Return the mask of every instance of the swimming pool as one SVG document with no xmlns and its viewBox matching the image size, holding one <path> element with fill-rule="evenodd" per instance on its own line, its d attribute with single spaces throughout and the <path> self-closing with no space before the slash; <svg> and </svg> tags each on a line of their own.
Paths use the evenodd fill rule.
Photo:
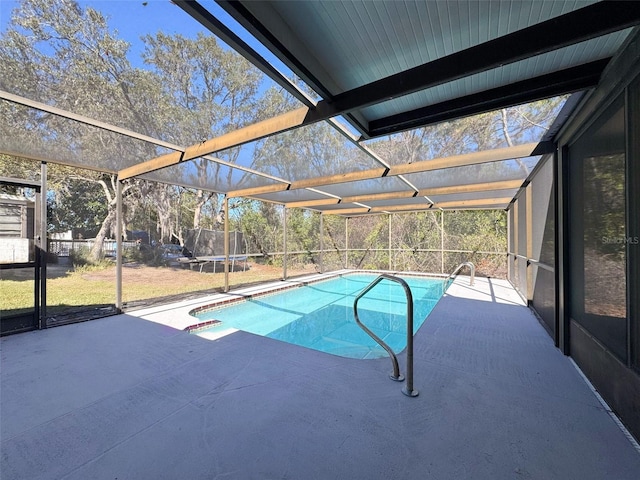
<svg viewBox="0 0 640 480">
<path fill-rule="evenodd" d="M 355 323 L 353 309 L 354 298 L 376 278 L 376 274 L 348 274 L 271 294 L 259 296 L 225 307 L 191 312 L 201 323 L 214 320 L 222 322 L 211 329 L 232 328 L 307 347 L 340 356 L 363 359 L 386 357 L 387 353 Z M 359 301 L 358 310 L 361 321 L 388 344 L 393 351 L 400 352 L 406 347 L 406 295 L 401 285 L 384 280 Z M 433 278 L 413 276 L 401 276 L 410 287 L 414 302 L 414 334 L 443 295 L 447 285 L 442 278 Z M 207 330 L 197 330 L 205 335 Z"/>
</svg>

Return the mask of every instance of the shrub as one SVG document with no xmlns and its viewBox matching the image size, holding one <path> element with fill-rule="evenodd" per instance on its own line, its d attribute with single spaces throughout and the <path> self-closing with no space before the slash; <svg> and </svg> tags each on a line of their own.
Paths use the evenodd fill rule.
<svg viewBox="0 0 640 480">
<path fill-rule="evenodd" d="M 163 252 L 160 248 L 155 248 L 145 244 L 141 244 L 133 247 L 125 248 L 123 258 L 125 261 L 138 263 L 150 266 L 164 266 L 168 264 L 167 260 L 163 256 Z"/>
<path fill-rule="evenodd" d="M 73 265 L 74 271 L 80 272 L 84 272 L 100 270 L 107 268 L 113 265 L 113 262 L 104 258 L 98 261 L 93 260 L 90 255 L 90 249 L 87 247 L 82 247 L 68 251 L 69 252 L 70 263 Z"/>
</svg>

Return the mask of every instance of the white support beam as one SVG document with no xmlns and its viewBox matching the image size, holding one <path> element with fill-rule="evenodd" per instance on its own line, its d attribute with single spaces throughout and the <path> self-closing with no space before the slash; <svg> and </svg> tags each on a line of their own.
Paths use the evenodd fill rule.
<svg viewBox="0 0 640 480">
<path fill-rule="evenodd" d="M 320 249 L 319 268 L 320 272 L 318 273 L 324 273 L 324 261 L 323 263 L 324 257 L 324 224 L 323 217 L 321 214 L 319 219 L 320 225 L 319 224 L 320 231 Z"/>
<path fill-rule="evenodd" d="M 115 302 L 117 311 L 121 312 L 122 306 L 122 291 L 123 279 L 122 275 L 123 259 L 123 233 L 122 229 L 123 223 L 123 197 L 122 193 L 123 187 L 122 182 L 117 180 L 116 183 L 117 186 L 116 191 L 116 302 Z"/>
<path fill-rule="evenodd" d="M 224 288 L 224 292 L 229 292 L 229 252 L 230 248 L 229 243 L 229 200 L 226 195 L 224 198 L 224 254 L 225 258 L 224 263 L 224 281 L 225 283 Z"/>
<path fill-rule="evenodd" d="M 38 234 L 40 238 L 41 259 L 40 298 L 40 309 L 39 328 L 47 328 L 47 258 L 48 252 L 47 229 L 48 224 L 47 219 L 47 194 L 48 168 L 46 162 L 41 162 L 41 172 L 40 207 L 38 214 L 40 219 L 39 224 L 40 230 Z"/>
<path fill-rule="evenodd" d="M 283 210 L 283 280 L 287 280 L 287 234 L 288 236 L 287 227 L 287 223 L 288 211 L 285 207 Z"/>
<path fill-rule="evenodd" d="M 388 257 L 389 255 L 388 264 L 388 268 L 391 272 L 392 268 L 392 218 L 393 214 L 388 214 Z"/>
<path fill-rule="evenodd" d="M 348 230 L 349 222 L 349 217 L 345 218 L 345 268 L 348 268 L 348 260 L 349 240 Z"/>
<path fill-rule="evenodd" d="M 442 210 L 441 212 L 440 210 L 441 222 L 440 228 L 441 246 L 441 273 L 444 274 L 445 261 L 444 258 L 444 210 Z"/>
</svg>

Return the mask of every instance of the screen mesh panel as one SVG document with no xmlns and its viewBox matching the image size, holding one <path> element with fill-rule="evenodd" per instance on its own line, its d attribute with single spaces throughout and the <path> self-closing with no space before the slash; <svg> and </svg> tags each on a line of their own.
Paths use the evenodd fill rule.
<svg viewBox="0 0 640 480">
<path fill-rule="evenodd" d="M 515 231 L 516 227 L 515 220 L 515 212 L 516 208 L 515 203 L 510 206 L 508 213 L 509 228 L 508 237 L 508 251 L 511 255 L 508 256 L 508 278 L 512 284 L 516 284 L 515 266 L 516 262 L 514 256 L 516 249 L 516 236 Z"/>
<path fill-rule="evenodd" d="M 539 266 L 534 263 L 528 267 L 532 269 L 533 293 L 533 306 L 553 334 L 555 330 L 555 271 L 546 267 L 555 268 L 555 204 L 553 178 L 553 160 L 550 156 L 532 179 L 528 188 L 532 188 L 532 233 L 533 259 L 542 263 L 546 266 Z"/>
<path fill-rule="evenodd" d="M 440 195 L 430 195 L 429 197 L 434 203 L 447 202 L 459 202 L 471 200 L 489 200 L 497 198 L 513 198 L 518 191 L 517 189 L 511 189 L 507 190 L 501 190 L 482 192 L 476 192 Z"/>
<path fill-rule="evenodd" d="M 527 257 L 527 196 L 523 192 L 518 199 L 518 248 L 517 253 L 523 257 Z M 518 258 L 516 262 L 516 266 L 518 282 L 518 287 L 522 295 L 526 298 L 527 296 L 527 261 L 522 258 Z"/>
<path fill-rule="evenodd" d="M 349 142 L 337 131 L 328 124 L 321 122 L 275 135 L 243 146 L 243 153 L 239 156 L 243 165 L 253 168 L 267 174 L 292 181 L 308 179 L 330 175 L 381 167 L 381 164 Z M 220 156 L 225 151 L 216 153 Z"/>
<path fill-rule="evenodd" d="M 387 206 L 392 207 L 407 206 L 409 207 L 418 205 L 422 205 L 426 208 L 428 208 L 430 204 L 424 197 L 415 197 L 411 198 L 406 198 L 385 200 L 375 201 L 371 201 L 361 202 L 371 207 L 378 207 L 383 208 Z"/>
<path fill-rule="evenodd" d="M 309 201 L 326 199 L 330 199 L 332 197 L 306 189 L 298 189 L 296 190 L 279 192 L 256 195 L 255 198 L 258 198 L 270 201 L 281 203 L 304 201 Z M 321 186 L 318 190 L 324 190 Z"/>
<path fill-rule="evenodd" d="M 541 157 L 528 157 L 522 159 L 501 161 L 475 165 L 464 166 L 404 175 L 407 180 L 420 189 L 443 187 L 461 184 L 465 185 L 470 184 L 501 181 L 508 180 L 524 180 L 531 172 Z"/>
<path fill-rule="evenodd" d="M 332 185 L 326 185 L 317 188 L 322 190 L 341 197 L 391 192 L 408 191 L 412 189 L 398 177 L 385 177 L 373 179 L 340 183 Z"/>
<path fill-rule="evenodd" d="M 276 183 L 271 179 L 247 172 L 236 168 L 232 168 L 203 158 L 196 159 L 142 175 L 139 177 L 150 180 L 224 193 L 241 188 L 245 188 L 269 185 Z"/>
<path fill-rule="evenodd" d="M 0 137 L 0 150 L 26 156 L 48 159 L 53 162 L 113 172 L 145 161 L 156 156 L 171 152 L 171 150 L 140 140 L 65 118 L 3 100 L 0 100 L 0 129 L 3 133 Z"/>
<path fill-rule="evenodd" d="M 589 128 L 569 150 L 570 196 L 570 273 L 572 301 L 570 307 L 570 316 L 587 330 L 623 361 L 627 356 L 626 248 L 625 191 L 625 111 L 623 98 L 618 98 L 614 104 Z"/>
</svg>

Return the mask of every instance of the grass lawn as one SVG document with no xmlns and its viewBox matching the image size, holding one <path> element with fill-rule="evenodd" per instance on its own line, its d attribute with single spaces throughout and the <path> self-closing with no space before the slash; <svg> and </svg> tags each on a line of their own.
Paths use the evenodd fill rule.
<svg viewBox="0 0 640 480">
<path fill-rule="evenodd" d="M 197 292 L 208 292 L 224 289 L 224 274 L 220 272 L 216 273 L 201 273 L 196 270 L 166 267 L 152 267 L 135 264 L 128 264 L 123 267 L 123 277 L 122 300 L 126 307 L 126 302 L 135 302 Z M 72 307 L 110 305 L 115 304 L 116 273 L 115 266 L 94 270 L 85 270 L 75 271 L 70 267 L 53 265 L 48 267 L 47 292 L 47 314 L 56 314 Z M 4 316 L 28 311 L 33 305 L 34 292 L 33 272 L 30 268 L 23 271 L 4 271 L 0 284 L 0 309 Z M 263 265 L 250 264 L 246 271 L 237 271 L 229 274 L 230 287 L 237 287 L 262 281 L 275 280 L 281 277 L 283 268 Z M 314 268 L 300 269 L 289 269 L 287 273 L 291 276 L 314 272 Z"/>
</svg>

